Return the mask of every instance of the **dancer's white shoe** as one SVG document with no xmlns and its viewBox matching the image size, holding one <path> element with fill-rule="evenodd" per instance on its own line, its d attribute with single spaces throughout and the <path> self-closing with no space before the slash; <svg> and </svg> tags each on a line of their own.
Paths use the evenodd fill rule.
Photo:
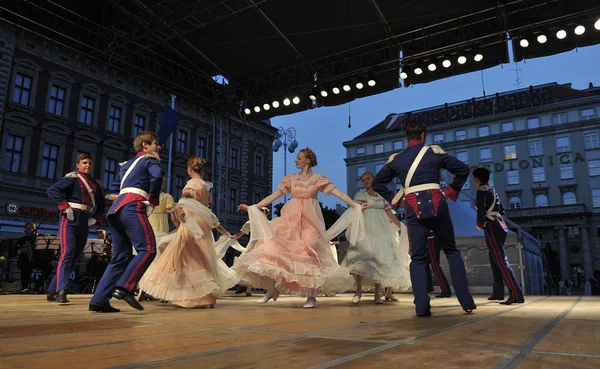
<svg viewBox="0 0 600 369">
<path fill-rule="evenodd" d="M 315 297 L 308 297 L 306 302 L 303 307 L 304 308 L 314 308 L 314 305 L 315 307 L 317 301 Z"/>
<path fill-rule="evenodd" d="M 268 290 L 261 299 L 257 300 L 256 299 L 256 303 L 264 303 L 268 302 L 271 299 L 273 299 L 273 301 L 277 301 L 277 299 L 279 296 L 279 291 L 277 290 Z"/>
</svg>

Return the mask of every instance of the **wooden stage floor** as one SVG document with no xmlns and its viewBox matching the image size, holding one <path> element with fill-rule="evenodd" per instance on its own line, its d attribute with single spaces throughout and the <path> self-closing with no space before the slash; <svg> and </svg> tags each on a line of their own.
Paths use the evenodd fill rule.
<svg viewBox="0 0 600 369">
<path fill-rule="evenodd" d="M 351 305 L 351 294 L 320 298 L 315 309 L 302 309 L 303 299 L 283 296 L 276 302 L 260 305 L 253 302 L 260 296 L 244 297 L 229 294 L 219 300 L 216 308 L 189 310 L 155 302 L 144 302 L 145 311 L 139 312 L 117 300 L 112 303 L 123 311 L 114 315 L 87 312 L 90 295 L 71 295 L 69 304 L 46 303 L 44 295 L 0 295 L 0 368 L 174 368 L 178 369 L 191 368 L 393 368 L 536 368 L 600 368 L 600 298 L 571 296 L 527 297 L 525 304 L 506 306 L 486 301 L 485 296 L 476 296 L 478 308 L 472 315 L 464 314 L 456 299 L 432 299 L 434 317 L 416 318 L 410 294 L 398 294 L 400 302 L 374 306 L 371 294 L 364 294 L 360 305 Z"/>
</svg>

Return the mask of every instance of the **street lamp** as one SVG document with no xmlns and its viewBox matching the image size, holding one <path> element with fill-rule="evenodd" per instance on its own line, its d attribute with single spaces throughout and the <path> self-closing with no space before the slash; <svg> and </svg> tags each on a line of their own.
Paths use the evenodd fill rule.
<svg viewBox="0 0 600 369">
<path fill-rule="evenodd" d="M 292 127 L 285 129 L 283 127 L 279 127 L 276 137 L 272 145 L 272 151 L 277 153 L 282 145 L 284 149 L 284 176 L 287 175 L 287 152 L 293 153 L 298 146 L 298 142 L 296 140 L 296 130 Z M 284 202 L 288 201 L 287 200 L 287 195 L 284 195 Z"/>
</svg>

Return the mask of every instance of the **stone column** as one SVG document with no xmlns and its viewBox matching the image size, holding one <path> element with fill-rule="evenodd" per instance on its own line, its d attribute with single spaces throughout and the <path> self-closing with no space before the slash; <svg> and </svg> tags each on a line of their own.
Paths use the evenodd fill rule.
<svg viewBox="0 0 600 369">
<path fill-rule="evenodd" d="M 558 229 L 559 248 L 560 262 L 561 272 L 561 276 L 563 280 L 571 279 L 570 266 L 566 238 L 566 228 L 562 227 Z"/>
<path fill-rule="evenodd" d="M 583 257 L 585 276 L 586 281 L 593 277 L 593 270 L 591 248 L 588 227 L 586 226 L 582 226 L 579 228 L 580 234 Z"/>
</svg>

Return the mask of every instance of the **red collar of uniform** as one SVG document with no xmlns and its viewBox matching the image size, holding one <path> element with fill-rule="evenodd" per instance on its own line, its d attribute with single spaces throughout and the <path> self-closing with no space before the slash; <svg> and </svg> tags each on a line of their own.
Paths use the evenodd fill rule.
<svg viewBox="0 0 600 369">
<path fill-rule="evenodd" d="M 77 173 L 87 179 L 90 177 L 86 174 L 80 171 L 77 171 Z"/>
<path fill-rule="evenodd" d="M 148 154 L 146 153 L 148 152 L 141 151 L 137 153 L 136 156 L 137 157 L 144 155 Z"/>
<path fill-rule="evenodd" d="M 423 142 L 420 140 L 410 140 L 408 143 L 408 147 L 419 145 L 423 145 Z"/>
</svg>

